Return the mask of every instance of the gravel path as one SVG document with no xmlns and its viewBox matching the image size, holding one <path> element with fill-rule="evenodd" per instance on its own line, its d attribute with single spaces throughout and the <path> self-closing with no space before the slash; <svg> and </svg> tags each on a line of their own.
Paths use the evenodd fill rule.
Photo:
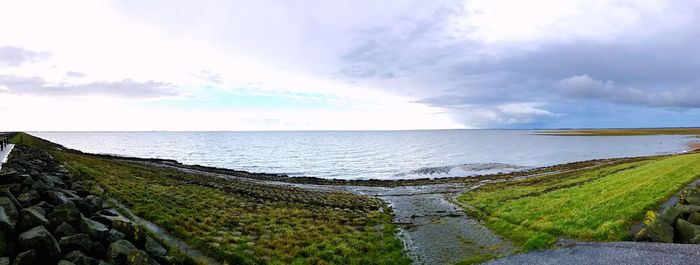
<svg viewBox="0 0 700 265">
<path fill-rule="evenodd" d="M 656 265 L 671 264 L 700 264 L 700 245 L 638 242 L 592 243 L 574 243 L 561 244 L 558 249 L 545 250 L 510 256 L 486 263 L 486 264 L 491 265 L 524 264 L 555 264 L 559 265 L 574 264 L 605 265 L 638 264 L 652 264 Z"/>
</svg>

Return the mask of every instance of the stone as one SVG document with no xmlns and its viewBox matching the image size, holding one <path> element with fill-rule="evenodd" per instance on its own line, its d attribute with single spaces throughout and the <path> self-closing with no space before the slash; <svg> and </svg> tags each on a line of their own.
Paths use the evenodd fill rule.
<svg viewBox="0 0 700 265">
<path fill-rule="evenodd" d="M 75 250 L 77 251 L 72 251 L 65 255 L 62 259 L 63 260 L 70 262 L 77 265 L 85 265 L 96 264 L 97 262 L 98 261 L 94 259 L 87 256 L 83 253 L 80 251 Z"/>
<path fill-rule="evenodd" d="M 64 260 L 60 260 L 57 264 L 58 265 L 75 265 L 75 263 L 68 261 Z"/>
<path fill-rule="evenodd" d="M 0 185 L 0 189 L 8 190 L 9 191 L 14 194 L 19 194 L 22 190 L 22 184 L 16 183 L 12 183 L 14 184 L 8 184 Z"/>
<path fill-rule="evenodd" d="M 4 207 L 0 207 L 0 231 L 7 233 L 11 233 L 14 229 L 16 225 L 16 219 L 12 219 L 6 212 L 5 208 Z"/>
<path fill-rule="evenodd" d="M 9 244 L 8 239 L 4 233 L 2 232 L 0 232 L 0 257 L 3 256 L 8 256 L 11 254 L 10 251 L 8 244 Z"/>
<path fill-rule="evenodd" d="M 48 198 L 47 198 L 49 202 L 55 205 L 61 205 L 70 202 L 69 198 L 62 192 L 56 191 L 52 191 L 48 193 Z"/>
<path fill-rule="evenodd" d="M 665 222 L 660 219 L 656 219 L 649 225 L 640 230 L 635 236 L 637 240 L 642 241 L 648 241 L 669 243 L 673 243 L 674 237 L 674 231 L 673 227 L 669 224 Z"/>
<path fill-rule="evenodd" d="M 90 240 L 90 236 L 86 234 L 77 234 L 75 235 L 62 237 L 59 241 L 59 245 L 62 251 L 72 251 L 76 250 L 85 251 L 85 252 L 90 251 L 92 244 Z"/>
<path fill-rule="evenodd" d="M 700 234 L 700 226 L 692 224 L 682 219 L 678 219 L 676 225 L 676 229 L 680 238 L 679 237 L 680 242 L 685 243 L 689 243 L 691 239 L 695 237 Z"/>
<path fill-rule="evenodd" d="M 110 229 L 109 232 L 109 234 L 107 240 L 111 243 L 121 240 L 125 238 L 125 234 L 114 229 Z"/>
<path fill-rule="evenodd" d="M 35 249 L 37 255 L 44 257 L 46 256 L 51 257 L 58 255 L 61 251 L 58 243 L 52 235 L 42 226 L 37 226 L 21 234 L 18 239 L 19 246 L 24 250 Z"/>
<path fill-rule="evenodd" d="M 10 198 L 4 197 L 0 197 L 0 212 L 0 229 L 3 229 L 4 232 L 8 232 L 13 230 L 18 220 L 19 213 L 15 205 Z"/>
<path fill-rule="evenodd" d="M 659 216 L 658 218 L 662 220 L 662 221 L 671 225 L 675 225 L 676 219 L 678 219 L 682 214 L 682 210 L 680 206 L 681 205 L 674 205 L 676 206 L 666 208 Z"/>
<path fill-rule="evenodd" d="M 144 249 L 149 255 L 156 257 L 161 257 L 167 255 L 167 249 L 166 249 L 160 244 L 152 238 L 149 235 L 146 239 L 146 241 Z"/>
<path fill-rule="evenodd" d="M 683 214 L 691 214 L 691 213 L 700 211 L 700 206 L 698 205 L 686 205 L 680 204 L 678 205 L 677 205 Z"/>
<path fill-rule="evenodd" d="M 10 170 L 10 171 L 4 173 L 0 173 L 0 184 L 6 184 L 21 183 L 23 179 L 23 176 L 18 173 L 18 172 L 14 170 Z"/>
<path fill-rule="evenodd" d="M 29 228 L 37 226 L 46 226 L 50 223 L 44 216 L 41 212 L 34 208 L 26 208 L 22 210 L 22 218 L 20 221 L 20 226 L 24 228 Z"/>
<path fill-rule="evenodd" d="M 53 212 L 48 215 L 48 219 L 52 226 L 56 226 L 63 222 L 69 223 L 70 224 L 76 226 L 78 225 L 81 219 L 81 214 L 75 205 L 71 202 L 67 202 L 56 207 Z"/>
<path fill-rule="evenodd" d="M 10 260 L 9 257 L 0 257 L 0 265 L 8 265 L 10 264 Z"/>
<path fill-rule="evenodd" d="M 117 230 L 125 234 L 126 238 L 136 246 L 142 249 L 145 245 L 147 235 L 144 228 L 140 226 L 135 225 L 129 221 L 125 221 L 121 219 L 114 219 L 112 223 L 112 227 Z"/>
<path fill-rule="evenodd" d="M 82 218 L 80 226 L 80 230 L 88 234 L 92 239 L 100 241 L 106 240 L 109 234 L 109 228 L 105 225 L 99 222 L 86 218 Z"/>
<path fill-rule="evenodd" d="M 683 193 L 683 199 L 687 204 L 694 205 L 700 205 L 700 191 L 696 189 L 692 189 L 694 190 L 690 190 Z"/>
<path fill-rule="evenodd" d="M 42 201 L 32 206 L 31 208 L 36 208 L 41 209 L 45 212 L 43 213 L 46 217 L 46 213 L 51 212 L 52 212 L 55 207 L 52 205 L 44 201 Z"/>
<path fill-rule="evenodd" d="M 130 252 L 137 250 L 135 246 L 129 242 L 125 240 L 120 240 L 110 244 L 106 256 L 106 261 L 116 264 L 127 264 L 128 256 Z"/>
<path fill-rule="evenodd" d="M 69 224 L 65 222 L 62 222 L 61 224 L 57 226 L 53 233 L 55 237 L 60 238 L 77 234 L 78 232 L 74 227 Z"/>
<path fill-rule="evenodd" d="M 16 198 L 19 203 L 23 206 L 26 207 L 31 205 L 39 201 L 40 197 L 39 193 L 35 190 L 31 190 L 21 194 Z"/>
<path fill-rule="evenodd" d="M 157 262 L 152 258 L 145 252 L 140 250 L 137 250 L 129 252 L 127 259 L 129 265 L 159 265 L 159 263 Z"/>
<path fill-rule="evenodd" d="M 690 215 L 687 219 L 688 222 L 695 225 L 700 225 L 700 213 L 698 212 L 693 212 L 695 213 L 691 213 Z"/>
<path fill-rule="evenodd" d="M 31 249 L 32 250 L 25 251 L 20 253 L 16 256 L 14 260 L 13 265 L 34 265 L 35 263 L 36 258 L 36 254 L 35 250 Z"/>
</svg>

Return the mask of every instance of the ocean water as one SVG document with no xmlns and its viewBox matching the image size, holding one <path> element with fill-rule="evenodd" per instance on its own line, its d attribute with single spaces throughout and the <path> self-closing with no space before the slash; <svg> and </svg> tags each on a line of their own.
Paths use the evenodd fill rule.
<svg viewBox="0 0 700 265">
<path fill-rule="evenodd" d="M 536 135 L 531 130 L 428 130 L 424 131 L 321 131 L 299 132 L 34 132 L 30 133 L 72 148 L 87 152 L 151 158 L 162 158 L 173 159 L 186 164 L 195 164 L 258 172 L 286 174 L 292 176 L 307 176 L 344 179 L 387 179 L 462 176 L 510 171 L 591 159 L 651 155 L 686 151 L 690 139 L 685 136 L 628 136 L 608 137 L 550 136 Z"/>
</svg>

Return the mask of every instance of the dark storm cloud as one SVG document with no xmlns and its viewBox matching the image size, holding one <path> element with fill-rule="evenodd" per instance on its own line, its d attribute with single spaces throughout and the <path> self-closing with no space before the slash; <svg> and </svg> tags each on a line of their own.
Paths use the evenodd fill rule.
<svg viewBox="0 0 700 265">
<path fill-rule="evenodd" d="M 112 82 L 103 81 L 83 84 L 68 84 L 60 83 L 56 84 L 50 83 L 43 79 L 38 77 L 23 77 L 11 75 L 0 75 L 0 93 L 25 94 L 47 96 L 76 96 L 99 95 L 117 96 L 128 98 L 148 98 L 172 96 L 177 95 L 171 90 L 172 86 L 170 84 L 152 81 L 142 82 L 138 82 L 128 79 Z"/>
<path fill-rule="evenodd" d="M 529 42 L 520 47 L 517 42 L 507 43 L 501 47 L 466 38 L 450 38 L 447 25 L 453 16 L 461 10 L 442 8 L 427 20 L 405 20 L 401 28 L 378 28 L 357 33 L 357 45 L 341 57 L 344 65 L 340 73 L 354 82 L 374 84 L 389 92 L 414 95 L 420 98 L 417 102 L 448 109 L 456 120 L 472 120 L 475 112 L 486 113 L 497 122 L 534 122 L 533 117 L 550 117 L 556 113 L 548 112 L 546 106 L 564 101 L 583 105 L 587 102 L 601 102 L 606 104 L 658 108 L 700 108 L 700 58 L 697 54 L 697 45 L 700 41 L 700 16 L 693 17 L 682 26 L 666 27 L 652 32 L 640 27 L 608 38 L 567 38 Z M 530 104 L 530 108 L 501 108 L 514 104 Z M 697 10 L 697 4 L 682 7 Z"/>
<path fill-rule="evenodd" d="M 4 66 L 9 67 L 15 67 L 25 63 L 41 61 L 47 59 L 49 56 L 49 54 L 45 52 L 41 52 L 33 51 L 26 50 L 21 47 L 9 46 L 0 46 L 0 67 Z"/>
</svg>

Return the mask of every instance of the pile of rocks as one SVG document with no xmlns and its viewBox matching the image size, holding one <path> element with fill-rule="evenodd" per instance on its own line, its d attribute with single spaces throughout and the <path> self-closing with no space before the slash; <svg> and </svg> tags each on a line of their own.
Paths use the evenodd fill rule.
<svg viewBox="0 0 700 265">
<path fill-rule="evenodd" d="M 172 259 L 165 248 L 148 235 L 145 230 L 111 208 L 106 208 L 102 198 L 91 194 L 80 179 L 72 175 L 48 153 L 20 146 L 14 149 L 8 162 L 0 174 L 0 265 L 11 264 L 21 265 L 28 264 L 94 265 L 101 264 L 170 264 Z"/>
<path fill-rule="evenodd" d="M 645 226 L 635 234 L 636 239 L 640 241 L 649 241 L 671 243 L 700 244 L 700 188 L 696 187 L 685 191 L 681 193 L 679 202 L 675 205 L 664 209 L 660 214 L 652 212 L 648 213 L 645 222 Z"/>
</svg>

